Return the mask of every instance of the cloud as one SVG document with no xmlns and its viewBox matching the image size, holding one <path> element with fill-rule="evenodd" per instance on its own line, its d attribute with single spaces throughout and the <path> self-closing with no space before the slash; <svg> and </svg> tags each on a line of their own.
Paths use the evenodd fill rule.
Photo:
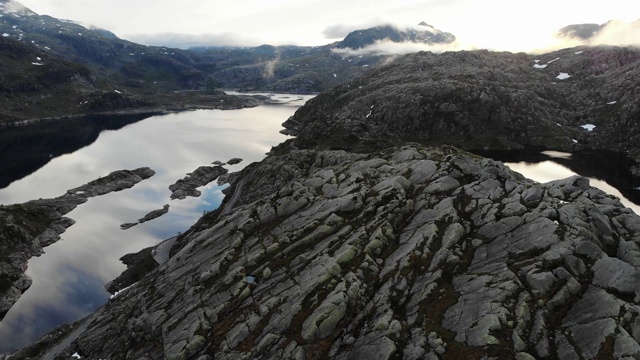
<svg viewBox="0 0 640 360">
<path fill-rule="evenodd" d="M 146 45 L 159 46 L 163 46 L 175 48 L 186 49 L 194 47 L 209 46 L 255 46 L 259 41 L 255 39 L 249 38 L 233 33 L 201 34 L 169 33 L 160 33 L 156 34 L 135 34 L 123 36 L 128 40 Z"/>
<path fill-rule="evenodd" d="M 640 20 L 630 23 L 615 21 L 611 21 L 605 24 L 603 28 L 592 38 L 588 41 L 590 45 L 608 45 L 625 46 L 640 45 Z"/>
<path fill-rule="evenodd" d="M 280 54 L 278 54 L 276 58 L 265 62 L 265 67 L 263 71 L 263 77 L 268 78 L 273 78 L 274 76 L 275 69 L 280 60 Z"/>
<path fill-rule="evenodd" d="M 604 24 L 591 38 L 584 39 L 577 36 L 571 37 L 563 36 L 562 34 L 556 33 L 546 37 L 540 37 L 545 40 L 542 45 L 534 49 L 529 49 L 528 52 L 533 54 L 544 53 L 561 49 L 579 46 L 599 46 L 603 45 L 620 46 L 640 46 L 640 20 L 633 22 L 610 21 Z"/>
<path fill-rule="evenodd" d="M 350 48 L 338 49 L 331 49 L 334 53 L 344 57 L 355 56 L 388 55 L 401 55 L 423 51 L 427 51 L 435 53 L 440 53 L 448 51 L 473 50 L 477 48 L 470 45 L 466 45 L 457 41 L 447 44 L 430 44 L 407 42 L 394 42 L 386 39 L 376 41 L 374 44 L 361 48 L 355 50 Z"/>
<path fill-rule="evenodd" d="M 418 25 L 418 23 L 414 24 L 403 24 L 386 21 L 379 19 L 373 19 L 364 23 L 356 24 L 343 24 L 345 23 L 335 24 L 327 27 L 321 32 L 326 39 L 341 39 L 345 37 L 350 33 L 354 31 L 366 29 L 378 26 L 390 26 L 403 31 L 408 29 L 421 30 L 425 30 L 426 28 Z"/>
</svg>

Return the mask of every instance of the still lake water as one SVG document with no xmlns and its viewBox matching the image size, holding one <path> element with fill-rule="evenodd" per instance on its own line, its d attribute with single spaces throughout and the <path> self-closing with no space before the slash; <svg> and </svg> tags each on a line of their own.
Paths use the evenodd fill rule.
<svg viewBox="0 0 640 360">
<path fill-rule="evenodd" d="M 274 94 L 270 97 L 280 103 L 239 110 L 202 110 L 152 117 L 123 127 L 114 131 L 102 131 L 95 142 L 71 153 L 55 157 L 36 171 L 0 190 L 0 204 L 22 203 L 33 199 L 58 197 L 68 190 L 116 170 L 148 166 L 156 171 L 156 175 L 129 189 L 93 198 L 65 216 L 77 221 L 62 236 L 62 240 L 45 248 L 45 254 L 29 260 L 27 274 L 33 278 L 33 285 L 22 296 L 0 323 L 0 354 L 28 345 L 61 323 L 77 321 L 106 302 L 110 295 L 104 288 L 105 284 L 115 278 L 126 268 L 118 259 L 124 255 L 151 246 L 188 229 L 206 211 L 215 209 L 223 199 L 222 188 L 213 183 L 201 188 L 202 197 L 171 201 L 168 186 L 200 166 L 219 160 L 224 162 L 236 156 L 245 160 L 239 164 L 227 167 L 231 172 L 240 170 L 249 163 L 262 160 L 271 147 L 285 140 L 286 136 L 279 134 L 282 123 L 312 96 Z M 170 204 L 169 213 L 160 218 L 123 231 L 119 227 L 121 223 L 134 222 L 152 210 L 161 209 L 164 204 Z"/>
<path fill-rule="evenodd" d="M 232 171 L 239 170 L 251 162 L 261 160 L 269 149 L 287 138 L 279 133 L 282 123 L 312 96 L 274 94 L 270 96 L 282 103 L 241 110 L 204 110 L 152 117 L 114 130 L 101 130 L 95 141 L 66 155 L 55 156 L 44 166 L 0 190 L 0 204 L 9 204 L 62 195 L 67 190 L 119 169 L 132 169 L 149 165 L 157 174 L 127 190 L 93 198 L 67 215 L 78 222 L 62 234 L 62 240 L 46 248 L 44 254 L 29 261 L 27 274 L 33 278 L 33 283 L 0 323 L 0 354 L 26 346 L 61 323 L 77 321 L 106 302 L 109 296 L 103 285 L 119 275 L 126 268 L 118 259 L 122 256 L 156 244 L 189 228 L 206 211 L 215 209 L 223 199 L 222 188 L 213 183 L 200 189 L 202 197 L 171 201 L 168 186 L 200 166 L 209 164 L 215 160 L 225 161 L 233 157 L 244 158 L 241 164 L 226 167 Z M 540 182 L 564 178 L 576 174 L 568 168 L 566 154 L 564 158 L 546 155 L 524 162 L 513 158 L 495 159 L 507 161 L 509 166 L 528 177 Z M 152 210 L 159 209 L 165 204 L 171 205 L 169 213 L 160 218 L 123 231 L 119 229 L 120 224 L 134 221 Z M 640 208 L 624 198 L 616 188 L 592 178 L 591 184 L 621 198 L 639 214 Z"/>
</svg>

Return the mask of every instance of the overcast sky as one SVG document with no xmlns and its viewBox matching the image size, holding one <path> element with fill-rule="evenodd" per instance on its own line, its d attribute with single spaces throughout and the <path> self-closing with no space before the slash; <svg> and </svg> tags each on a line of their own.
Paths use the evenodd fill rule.
<svg viewBox="0 0 640 360">
<path fill-rule="evenodd" d="M 585 23 L 603 23 L 609 20 L 635 21 L 640 18 L 640 0 L 545 0 L 529 1 L 505 0 L 251 0 L 21 0 L 23 4 L 38 13 L 102 27 L 126 39 L 147 44 L 176 46 L 179 42 L 193 44 L 254 46 L 266 43 L 271 44 L 323 45 L 338 40 L 352 30 L 385 23 L 402 24 L 414 24 L 425 21 L 439 29 L 453 33 L 462 43 L 497 50 L 523 51 L 543 47 L 552 32 L 568 24 Z"/>
</svg>

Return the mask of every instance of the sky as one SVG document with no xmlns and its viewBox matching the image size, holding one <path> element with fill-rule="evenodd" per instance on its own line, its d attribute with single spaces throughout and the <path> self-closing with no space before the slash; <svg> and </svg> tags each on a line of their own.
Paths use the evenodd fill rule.
<svg viewBox="0 0 640 360">
<path fill-rule="evenodd" d="M 195 45 L 257 46 L 262 44 L 283 45 L 287 44 L 312 46 L 327 44 L 341 39 L 350 31 L 383 24 L 414 25 L 424 21 L 443 31 L 452 32 L 458 39 L 460 48 L 487 48 L 492 50 L 525 51 L 550 47 L 551 37 L 556 30 L 570 24 L 587 23 L 604 23 L 612 19 L 629 22 L 640 19 L 640 0 L 539 0 L 535 1 L 503 0 L 290 0 L 80 0 L 20 0 L 23 4 L 38 13 L 104 28 L 125 39 L 149 45 L 160 45 L 186 48 Z"/>
</svg>

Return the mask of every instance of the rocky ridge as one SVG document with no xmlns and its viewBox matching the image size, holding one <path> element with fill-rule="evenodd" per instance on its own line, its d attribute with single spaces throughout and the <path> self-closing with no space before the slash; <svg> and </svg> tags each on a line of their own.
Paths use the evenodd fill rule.
<svg viewBox="0 0 640 360">
<path fill-rule="evenodd" d="M 542 184 L 525 179 L 494 160 L 481 158 L 450 147 L 430 148 L 411 145 L 365 154 L 340 151 L 294 150 L 250 166 L 232 180 L 231 193 L 219 211 L 206 215 L 176 243 L 174 256 L 99 311 L 88 328 L 62 355 L 78 352 L 83 358 L 247 359 L 251 358 L 420 359 L 459 358 L 573 359 L 632 358 L 640 357 L 640 247 L 640 218 L 614 198 L 590 186 L 587 179 L 578 177 Z"/>
<path fill-rule="evenodd" d="M 106 176 L 70 190 L 65 194 L 57 198 L 34 200 L 22 204 L 6 205 L 0 205 L 0 272 L 0 319 L 5 315 L 21 295 L 25 291 L 30 287 L 32 280 L 25 273 L 28 259 L 43 254 L 43 248 L 60 240 L 60 235 L 76 221 L 63 216 L 90 198 L 132 187 L 139 182 L 154 175 L 154 171 L 149 168 L 140 168 L 133 170 L 125 170 L 115 171 Z"/>
<path fill-rule="evenodd" d="M 634 48 L 595 47 L 566 49 L 541 55 L 516 54 L 481 51 L 465 51 L 436 54 L 422 52 L 405 56 L 388 65 L 372 71 L 361 77 L 338 86 L 312 99 L 284 124 L 286 133 L 298 137 L 292 141 L 299 149 L 319 145 L 332 148 L 367 149 L 372 142 L 383 147 L 407 141 L 417 141 L 427 144 L 450 144 L 466 149 L 514 149 L 530 146 L 567 150 L 584 149 L 602 149 L 630 154 L 636 159 L 639 155 L 640 128 L 636 120 L 640 112 L 640 87 L 635 79 L 640 75 L 640 50 Z M 581 126 L 594 125 L 590 132 Z"/>
</svg>

